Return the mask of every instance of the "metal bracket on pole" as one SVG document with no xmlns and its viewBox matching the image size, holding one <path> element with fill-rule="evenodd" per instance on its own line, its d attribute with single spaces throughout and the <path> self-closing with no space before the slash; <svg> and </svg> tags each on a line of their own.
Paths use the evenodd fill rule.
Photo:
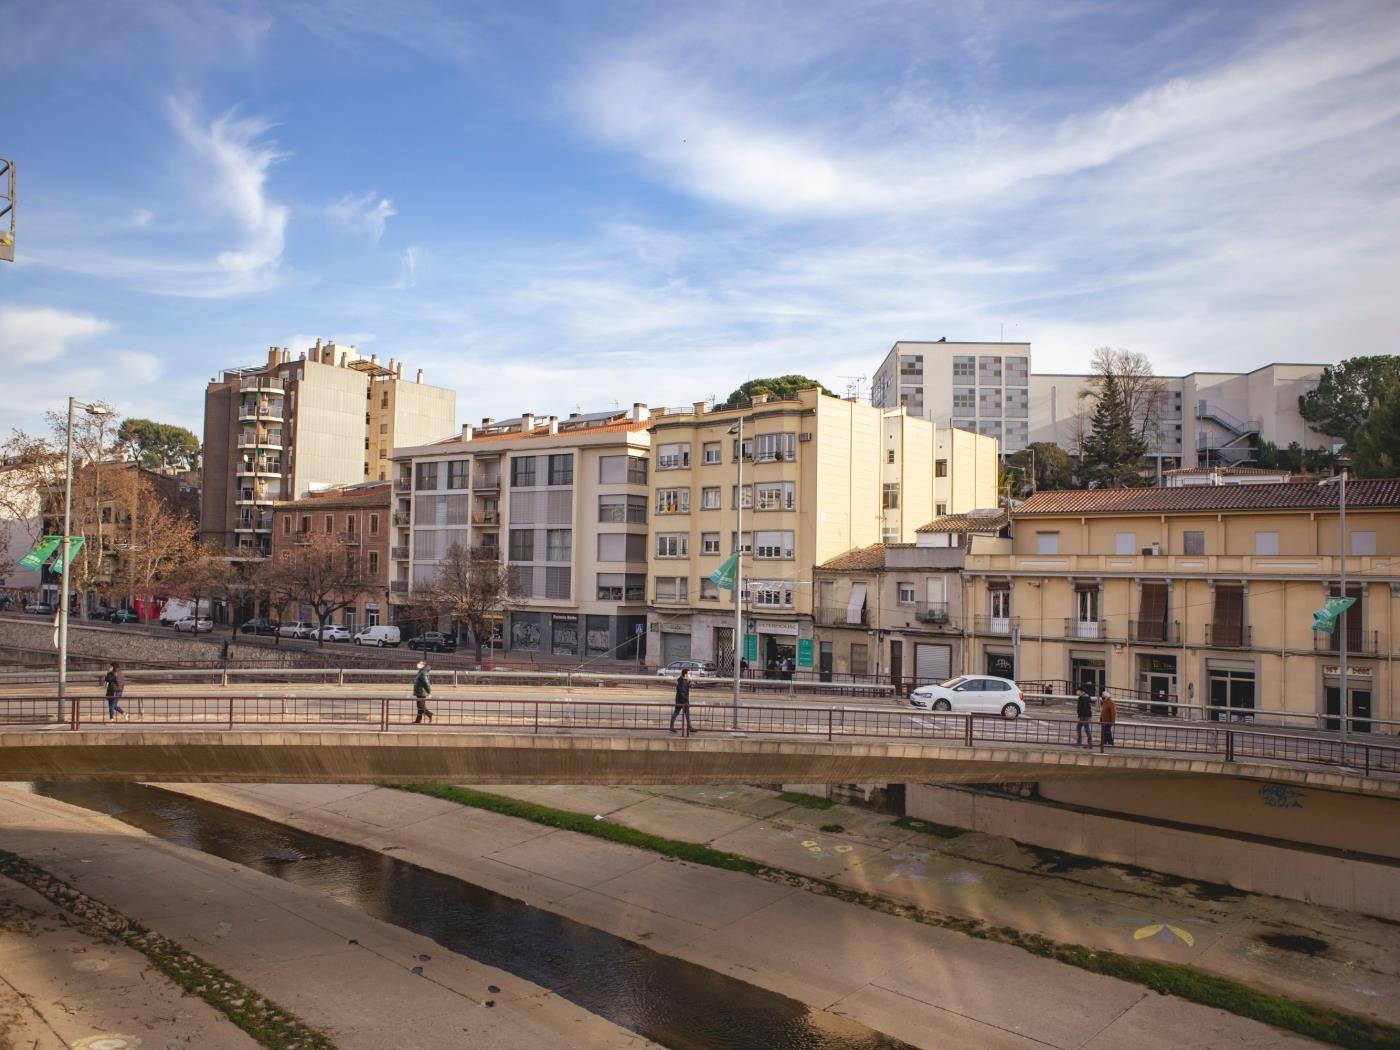
<svg viewBox="0 0 1400 1050">
<path fill-rule="evenodd" d="M 14 163 L 4 158 L 0 158 L 0 261 L 14 261 L 15 256 L 14 251 L 16 227 L 15 200 L 16 196 L 16 171 Z"/>
</svg>

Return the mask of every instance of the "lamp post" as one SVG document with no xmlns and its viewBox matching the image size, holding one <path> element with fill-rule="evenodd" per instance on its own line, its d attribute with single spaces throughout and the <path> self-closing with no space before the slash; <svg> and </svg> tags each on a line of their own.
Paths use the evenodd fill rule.
<svg viewBox="0 0 1400 1050">
<path fill-rule="evenodd" d="M 728 432 L 737 435 L 735 508 L 736 512 L 736 551 L 734 585 L 734 641 L 731 672 L 733 680 L 732 713 L 731 727 L 736 731 L 739 727 L 741 676 L 741 655 L 743 648 L 742 597 L 743 575 L 742 571 L 743 549 L 742 533 L 743 443 L 743 418 L 741 415 Z"/>
<path fill-rule="evenodd" d="M 1348 734 L 1349 704 L 1347 650 L 1350 608 L 1343 613 L 1348 619 L 1339 632 L 1339 722 L 1341 743 L 1346 744 Z M 1346 571 L 1346 467 L 1342 466 L 1340 475 L 1320 481 L 1319 486 L 1337 483 L 1339 487 L 1339 589 L 1341 598 L 1347 598 Z"/>
<path fill-rule="evenodd" d="M 62 568 L 59 596 L 58 631 L 59 664 L 58 671 L 58 719 L 64 721 L 67 672 L 69 597 L 71 574 L 70 542 L 72 505 L 73 467 L 73 436 L 76 408 L 81 407 L 89 415 L 102 420 L 112 411 L 99 403 L 85 403 L 69 396 L 67 409 L 63 530 L 59 557 Z"/>
</svg>

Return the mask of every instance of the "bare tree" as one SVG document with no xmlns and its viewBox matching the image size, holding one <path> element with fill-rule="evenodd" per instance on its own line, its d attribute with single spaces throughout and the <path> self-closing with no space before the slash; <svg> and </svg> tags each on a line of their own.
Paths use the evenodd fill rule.
<svg viewBox="0 0 1400 1050">
<path fill-rule="evenodd" d="M 436 618 L 446 615 L 469 629 L 473 639 L 476 659 L 480 662 L 484 641 L 489 638 L 493 624 L 500 619 L 508 602 L 518 597 L 509 573 L 498 557 L 498 552 L 489 548 L 465 548 L 453 543 L 441 562 L 437 579 L 428 587 L 415 591 L 415 608 Z"/>
<path fill-rule="evenodd" d="M 335 612 L 352 606 L 362 596 L 372 590 L 372 581 L 364 571 L 359 549 L 330 534 L 319 533 L 305 535 L 307 542 L 295 546 L 276 566 L 277 573 L 285 579 L 284 593 L 289 600 L 302 602 L 310 606 L 318 622 L 317 645 L 324 645 L 323 628 Z"/>
<path fill-rule="evenodd" d="M 114 586 L 124 585 L 128 598 L 133 604 L 137 596 L 150 597 L 156 583 L 176 577 L 182 568 L 193 559 L 203 555 L 197 540 L 198 524 L 189 516 L 160 498 L 154 485 L 138 470 L 130 469 L 125 473 L 129 482 L 118 498 L 118 505 L 122 510 L 120 520 L 114 521 L 112 546 L 118 566 L 113 574 Z"/>
<path fill-rule="evenodd" d="M 1160 447 L 1162 421 L 1168 395 L 1164 380 L 1155 376 L 1152 364 L 1145 354 L 1120 348 L 1100 347 L 1093 352 L 1091 366 L 1094 373 L 1090 383 L 1096 397 L 1102 392 L 1105 378 L 1113 376 L 1132 423 L 1135 436 L 1150 452 Z"/>
</svg>

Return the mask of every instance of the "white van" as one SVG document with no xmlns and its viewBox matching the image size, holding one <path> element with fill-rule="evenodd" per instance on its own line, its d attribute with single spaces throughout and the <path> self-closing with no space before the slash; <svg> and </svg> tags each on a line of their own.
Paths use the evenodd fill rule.
<svg viewBox="0 0 1400 1050">
<path fill-rule="evenodd" d="M 356 645 L 372 645 L 378 647 L 388 646 L 397 647 L 400 643 L 401 636 L 399 627 L 386 625 L 375 625 L 365 627 L 355 635 L 353 640 Z"/>
</svg>

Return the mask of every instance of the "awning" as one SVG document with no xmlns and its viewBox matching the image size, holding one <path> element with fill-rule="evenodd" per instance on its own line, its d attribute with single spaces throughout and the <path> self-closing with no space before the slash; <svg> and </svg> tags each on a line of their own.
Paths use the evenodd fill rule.
<svg viewBox="0 0 1400 1050">
<path fill-rule="evenodd" d="M 865 605 L 867 585 L 863 583 L 853 583 L 851 593 L 847 608 L 846 623 L 851 624 L 860 624 L 863 620 L 862 614 Z"/>
</svg>

